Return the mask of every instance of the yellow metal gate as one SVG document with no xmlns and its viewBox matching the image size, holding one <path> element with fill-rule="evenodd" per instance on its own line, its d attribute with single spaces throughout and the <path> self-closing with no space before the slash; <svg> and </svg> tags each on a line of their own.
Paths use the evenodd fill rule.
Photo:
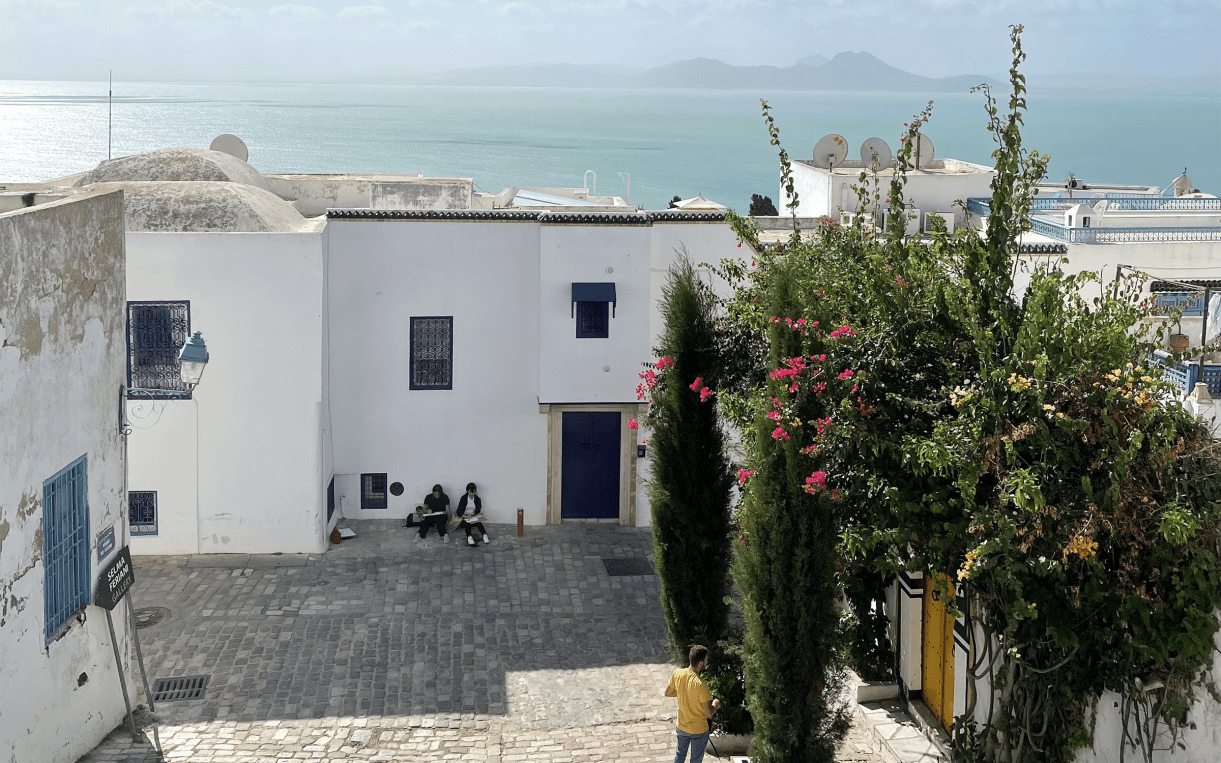
<svg viewBox="0 0 1221 763">
<path fill-rule="evenodd" d="M 948 611 L 940 593 L 936 593 L 933 578 L 926 575 L 923 595 L 922 692 L 925 703 L 947 732 L 953 723 L 954 689 L 954 628 L 955 620 Z M 948 578 L 943 578 L 943 582 L 948 585 Z"/>
</svg>

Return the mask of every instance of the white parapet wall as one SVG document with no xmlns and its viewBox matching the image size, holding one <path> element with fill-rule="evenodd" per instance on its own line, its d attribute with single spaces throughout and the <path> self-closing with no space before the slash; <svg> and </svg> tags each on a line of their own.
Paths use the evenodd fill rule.
<svg viewBox="0 0 1221 763">
<path fill-rule="evenodd" d="M 122 665 L 117 667 L 104 610 L 90 604 L 98 575 L 125 544 L 127 519 L 123 443 L 118 424 L 124 353 L 124 212 L 121 192 L 79 197 L 0 215 L 0 761 L 71 763 L 90 750 L 123 720 L 125 710 L 118 670 L 131 678 L 126 617 L 114 618 Z M 47 482 L 75 463 L 74 475 L 84 480 L 59 493 L 59 527 L 72 527 L 76 543 L 54 544 L 43 493 Z M 49 583 L 73 593 L 51 622 L 45 609 Z M 83 553 L 86 577 L 63 574 L 62 561 Z M 74 501 L 65 515 L 63 498 Z"/>
</svg>

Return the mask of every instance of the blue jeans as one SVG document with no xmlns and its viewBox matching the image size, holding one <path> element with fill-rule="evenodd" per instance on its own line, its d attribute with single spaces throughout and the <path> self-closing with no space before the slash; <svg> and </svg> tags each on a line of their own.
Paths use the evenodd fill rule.
<svg viewBox="0 0 1221 763">
<path fill-rule="evenodd" d="M 687 757 L 688 747 L 690 751 L 690 763 L 701 763 L 707 745 L 708 745 L 711 729 L 701 734 L 690 734 L 676 728 L 677 738 L 677 747 L 673 763 L 683 763 Z"/>
</svg>

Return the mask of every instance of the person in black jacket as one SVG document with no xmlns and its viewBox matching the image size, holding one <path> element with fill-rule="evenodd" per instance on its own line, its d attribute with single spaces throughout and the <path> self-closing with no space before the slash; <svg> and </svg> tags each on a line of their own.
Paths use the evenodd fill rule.
<svg viewBox="0 0 1221 763">
<path fill-rule="evenodd" d="M 465 530 L 468 546 L 476 546 L 476 541 L 472 534 L 472 529 L 480 535 L 485 544 L 490 542 L 482 521 L 482 504 L 481 499 L 477 494 L 476 484 L 472 482 L 467 484 L 465 493 L 459 500 L 455 515 L 461 519 L 458 527 Z"/>
<path fill-rule="evenodd" d="M 440 484 L 435 484 L 431 493 L 425 497 L 423 503 L 425 512 L 434 516 L 426 516 L 421 523 L 417 536 L 413 542 L 418 542 L 426 537 L 429 526 L 435 526 L 443 541 L 448 542 L 447 526 L 450 501 Z"/>
</svg>

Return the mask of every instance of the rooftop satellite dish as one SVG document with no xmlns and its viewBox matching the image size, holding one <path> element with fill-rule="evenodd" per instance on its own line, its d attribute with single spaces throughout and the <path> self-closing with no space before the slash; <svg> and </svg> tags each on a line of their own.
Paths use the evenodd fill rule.
<svg viewBox="0 0 1221 763">
<path fill-rule="evenodd" d="M 836 134 L 828 134 L 819 139 L 814 148 L 813 155 L 813 164 L 818 167 L 828 169 L 843 163 L 847 155 L 848 145 L 843 136 Z"/>
<path fill-rule="evenodd" d="M 233 156 L 243 161 L 247 161 L 249 156 L 246 144 L 237 136 L 230 134 L 222 134 L 214 139 L 209 147 L 210 150 L 225 153 Z"/>
<path fill-rule="evenodd" d="M 916 170 L 926 166 L 933 161 L 935 154 L 933 142 L 927 136 L 922 133 L 918 133 L 913 150 L 913 158 Z"/>
<path fill-rule="evenodd" d="M 871 167 L 875 156 L 877 161 L 877 170 L 884 170 L 891 167 L 893 160 L 893 154 L 888 144 L 882 138 L 871 137 L 862 144 L 860 151 L 861 158 L 866 167 Z"/>
</svg>

